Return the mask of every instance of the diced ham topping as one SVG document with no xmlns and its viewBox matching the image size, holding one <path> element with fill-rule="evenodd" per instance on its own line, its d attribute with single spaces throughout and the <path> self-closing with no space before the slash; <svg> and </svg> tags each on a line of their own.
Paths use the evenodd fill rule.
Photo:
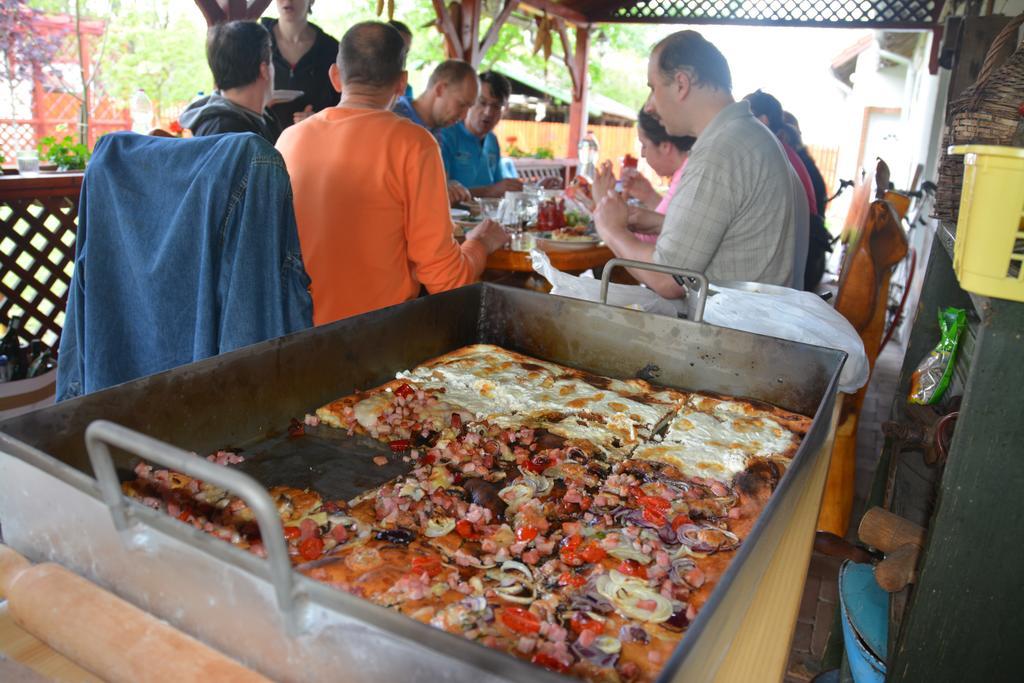
<svg viewBox="0 0 1024 683">
<path fill-rule="evenodd" d="M 527 654 L 533 651 L 537 643 L 537 639 L 524 636 L 519 638 L 517 645 L 517 649 L 522 653 Z"/>
<path fill-rule="evenodd" d="M 576 642 L 583 648 L 591 646 L 597 638 L 598 632 L 594 629 L 587 628 L 581 632 Z"/>
<path fill-rule="evenodd" d="M 306 517 L 300 522 L 299 527 L 301 532 L 300 541 L 304 541 L 315 536 L 319 536 L 319 528 L 315 521 Z"/>
</svg>

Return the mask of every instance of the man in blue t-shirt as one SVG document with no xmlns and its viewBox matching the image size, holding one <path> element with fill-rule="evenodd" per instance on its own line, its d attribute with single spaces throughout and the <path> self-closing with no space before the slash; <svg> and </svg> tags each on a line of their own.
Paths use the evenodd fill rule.
<svg viewBox="0 0 1024 683">
<path fill-rule="evenodd" d="M 477 99 L 469 109 L 463 121 L 440 131 L 438 136 L 446 173 L 450 181 L 455 181 L 468 188 L 475 197 L 502 197 L 508 191 L 521 191 L 524 184 L 516 177 L 505 177 L 502 171 L 500 147 L 497 138 L 492 131 L 500 121 L 511 92 L 511 86 L 507 78 L 493 71 L 489 71 L 479 75 L 480 89 Z"/>
</svg>

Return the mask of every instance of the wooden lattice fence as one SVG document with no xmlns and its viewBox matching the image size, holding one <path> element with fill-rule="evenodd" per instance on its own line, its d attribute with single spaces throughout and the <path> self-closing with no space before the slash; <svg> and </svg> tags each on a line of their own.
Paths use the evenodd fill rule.
<svg viewBox="0 0 1024 683">
<path fill-rule="evenodd" d="M 26 339 L 38 338 L 55 350 L 58 345 L 73 268 L 79 198 L 83 173 L 59 173 L 25 177 L 19 176 L 0 176 L 0 319 L 6 320 L 12 315 L 22 315 Z"/>
</svg>

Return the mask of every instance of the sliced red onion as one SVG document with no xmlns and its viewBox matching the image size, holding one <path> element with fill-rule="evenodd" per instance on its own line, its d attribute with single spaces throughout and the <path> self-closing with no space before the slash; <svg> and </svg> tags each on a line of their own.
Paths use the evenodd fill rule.
<svg viewBox="0 0 1024 683">
<path fill-rule="evenodd" d="M 669 630 L 679 632 L 684 631 L 689 625 L 690 621 L 687 616 L 688 605 L 684 604 L 681 609 L 676 610 L 669 619 L 661 623 L 661 626 Z"/>
<path fill-rule="evenodd" d="M 577 641 L 570 645 L 570 651 L 579 658 L 588 661 L 597 666 L 608 668 L 614 667 L 618 660 L 619 653 L 605 653 L 593 645 L 586 647 L 580 646 Z"/>
<path fill-rule="evenodd" d="M 600 614 L 609 614 L 615 611 L 611 603 L 598 593 L 593 581 L 590 581 L 580 592 L 573 595 L 569 606 L 571 610 L 583 612 L 596 612 Z"/>
<path fill-rule="evenodd" d="M 693 524 L 684 524 L 677 531 L 677 536 L 680 543 L 697 552 L 708 553 L 734 549 L 740 545 L 740 539 L 732 532 L 712 525 L 700 526 Z M 713 545 L 701 539 L 698 534 L 703 531 L 711 531 L 722 535 L 728 540 L 721 543 Z"/>
<path fill-rule="evenodd" d="M 657 533 L 660 540 L 667 545 L 675 545 L 679 543 L 676 531 L 672 527 L 669 523 L 657 529 Z"/>
<path fill-rule="evenodd" d="M 629 624 L 626 624 L 621 627 L 618 638 L 624 643 L 634 643 L 645 644 L 649 643 L 649 636 L 643 627 Z"/>
<path fill-rule="evenodd" d="M 624 507 L 620 507 L 612 512 L 613 518 L 621 525 L 629 524 L 636 526 L 658 530 L 658 526 L 650 522 L 644 518 L 642 510 Z"/>
<path fill-rule="evenodd" d="M 460 602 L 470 611 L 476 613 L 483 613 L 487 608 L 488 604 L 486 598 L 482 596 L 474 596 L 462 599 Z"/>
<path fill-rule="evenodd" d="M 668 575 L 673 584 L 680 585 L 688 585 L 684 578 L 687 572 L 696 567 L 696 563 L 688 557 L 681 557 L 674 560 Z"/>
</svg>

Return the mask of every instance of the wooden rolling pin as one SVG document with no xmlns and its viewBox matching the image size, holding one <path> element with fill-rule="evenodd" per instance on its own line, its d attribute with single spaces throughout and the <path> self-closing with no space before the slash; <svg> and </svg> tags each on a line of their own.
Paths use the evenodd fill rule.
<svg viewBox="0 0 1024 683">
<path fill-rule="evenodd" d="M 880 507 L 874 507 L 865 513 L 858 529 L 858 534 L 861 541 L 884 552 L 887 557 L 876 566 L 874 574 L 878 585 L 887 592 L 897 592 L 916 580 L 916 568 L 926 535 L 925 529 Z"/>
<path fill-rule="evenodd" d="M 923 548 L 926 530 L 911 522 L 880 507 L 873 507 L 865 513 L 858 528 L 858 535 L 861 541 L 872 547 L 877 548 L 885 553 L 889 553 L 906 544 L 912 544 Z"/>
<path fill-rule="evenodd" d="M 0 596 L 8 599 L 8 610 L 18 625 L 82 667 L 112 683 L 132 683 L 174 681 L 210 681 L 238 683 L 270 683 L 268 679 L 57 564 L 47 563 L 34 566 L 13 550 L 0 543 Z"/>
</svg>

